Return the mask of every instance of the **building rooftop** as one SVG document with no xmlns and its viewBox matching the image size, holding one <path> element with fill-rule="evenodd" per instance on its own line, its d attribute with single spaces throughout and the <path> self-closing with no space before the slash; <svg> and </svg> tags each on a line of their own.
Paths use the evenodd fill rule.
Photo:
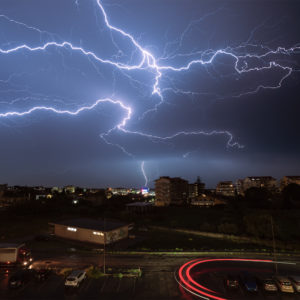
<svg viewBox="0 0 300 300">
<path fill-rule="evenodd" d="M 255 179 L 259 180 L 260 179 L 276 179 L 271 176 L 249 176 L 245 178 Z"/>
<path fill-rule="evenodd" d="M 180 177 L 173 177 L 165 176 L 161 176 L 160 178 L 155 180 L 155 182 L 159 181 L 163 179 L 165 180 L 176 181 L 182 181 L 187 182 L 187 180 L 183 179 Z"/>
<path fill-rule="evenodd" d="M 24 245 L 23 243 L 0 243 L 0 248 L 17 248 Z"/>
<path fill-rule="evenodd" d="M 233 185 L 233 182 L 231 181 L 222 181 L 217 184 L 219 185 Z"/>
<path fill-rule="evenodd" d="M 73 219 L 65 220 L 57 222 L 53 222 L 53 224 L 55 224 L 73 227 L 89 229 L 103 231 L 110 231 L 124 226 L 129 225 L 129 224 L 118 222 L 105 220 L 101 220 L 89 219 L 82 218 L 78 219 Z"/>
</svg>

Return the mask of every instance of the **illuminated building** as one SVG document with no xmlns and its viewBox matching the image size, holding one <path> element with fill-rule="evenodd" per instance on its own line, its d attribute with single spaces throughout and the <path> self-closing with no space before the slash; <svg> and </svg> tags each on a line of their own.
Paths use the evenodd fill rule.
<svg viewBox="0 0 300 300">
<path fill-rule="evenodd" d="M 76 188 L 74 187 L 76 186 L 66 186 L 65 185 L 64 190 L 66 193 L 71 193 L 71 194 L 75 193 Z"/>
<path fill-rule="evenodd" d="M 226 205 L 227 203 L 225 200 L 215 196 L 216 195 L 211 195 L 201 194 L 196 197 L 191 199 L 190 204 L 191 206 L 206 207 L 210 207 L 218 205 Z"/>
<path fill-rule="evenodd" d="M 57 192 L 55 193 L 62 193 L 63 192 L 63 188 L 59 187 L 52 187 L 51 192 L 53 193 Z"/>
<path fill-rule="evenodd" d="M 284 176 L 280 181 L 280 190 L 282 191 L 284 188 L 290 184 L 296 184 L 300 185 L 300 176 Z"/>
<path fill-rule="evenodd" d="M 243 192 L 245 193 L 246 190 L 253 187 L 258 188 L 265 188 L 271 191 L 275 191 L 277 187 L 277 183 L 276 179 L 270 176 L 252 176 L 250 177 L 246 177 L 243 181 Z"/>
<path fill-rule="evenodd" d="M 145 196 L 149 194 L 149 188 L 145 187 L 144 186 L 141 190 L 141 194 Z"/>
<path fill-rule="evenodd" d="M 59 237 L 78 241 L 103 245 L 104 243 L 107 244 L 113 243 L 120 240 L 128 237 L 129 224 L 122 223 L 103 220 L 86 219 L 82 218 L 83 219 L 77 219 L 67 220 L 59 222 L 51 223 L 48 225 L 54 226 L 54 234 Z"/>
<path fill-rule="evenodd" d="M 120 188 L 110 188 L 111 193 L 114 195 L 119 195 L 124 196 L 129 194 L 130 192 L 131 191 L 126 188 L 118 187 Z"/>
<path fill-rule="evenodd" d="M 236 182 L 236 189 L 237 195 L 242 195 L 244 194 L 243 185 L 243 179 L 238 179 Z"/>
<path fill-rule="evenodd" d="M 219 182 L 216 188 L 216 194 L 219 195 L 233 197 L 235 194 L 235 189 L 234 185 L 232 181 L 223 181 Z"/>
<path fill-rule="evenodd" d="M 198 175 L 197 180 L 195 183 L 189 184 L 189 198 L 192 198 L 197 197 L 202 194 L 204 193 L 205 187 L 205 183 L 201 182 L 201 180 L 199 176 Z"/>
<path fill-rule="evenodd" d="M 182 205 L 182 204 L 186 203 L 188 196 L 188 182 L 185 180 L 178 177 L 174 178 L 172 178 L 165 176 L 166 177 L 161 177 L 155 181 L 155 192 L 156 196 L 155 203 L 156 206 Z"/>
</svg>

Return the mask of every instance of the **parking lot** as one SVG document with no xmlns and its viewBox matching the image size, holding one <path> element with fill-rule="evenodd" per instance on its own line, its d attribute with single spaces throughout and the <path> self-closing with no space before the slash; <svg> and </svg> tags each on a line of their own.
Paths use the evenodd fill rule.
<svg viewBox="0 0 300 300">
<path fill-rule="evenodd" d="M 299 275 L 299 267 L 296 263 L 286 262 L 277 263 L 277 273 L 276 266 L 273 262 L 258 261 L 246 261 L 214 259 L 200 260 L 192 260 L 183 266 L 182 271 L 177 273 L 179 282 L 191 293 L 195 293 L 207 299 L 218 299 L 208 295 L 220 297 L 219 299 L 233 299 L 238 300 L 245 299 L 254 300 L 263 299 L 276 300 L 274 299 L 291 300 L 300 300 L 300 293 L 296 292 L 292 294 L 280 291 L 279 286 L 275 280 L 278 291 L 266 291 L 263 284 L 263 278 L 275 278 L 280 275 L 287 278 L 295 275 Z M 243 274 L 247 274 L 248 278 L 254 278 L 256 288 L 251 289 L 247 288 L 248 281 L 243 280 Z M 228 278 L 237 278 L 235 287 L 233 288 L 225 284 Z"/>
<path fill-rule="evenodd" d="M 8 277 L 1 276 L 1 282 L 0 299 L 97 299 L 101 298 L 108 299 L 114 299 L 118 295 L 122 295 L 122 299 L 132 299 L 132 296 L 135 294 L 136 278 L 127 278 L 105 277 L 97 279 L 86 278 L 78 288 L 66 288 L 64 285 L 65 278 L 63 276 L 53 273 L 43 282 L 39 282 L 34 279 L 31 280 L 22 287 L 15 289 L 10 289 L 8 286 Z"/>
<path fill-rule="evenodd" d="M 66 288 L 64 285 L 65 277 L 53 273 L 43 282 L 39 282 L 33 279 L 20 288 L 14 289 L 10 289 L 8 285 L 9 276 L 1 275 L 0 290 L 0 299 L 20 299 L 24 300 L 35 299 L 102 299 L 161 299 L 183 299 L 177 284 L 174 279 L 174 275 L 172 271 L 164 272 L 146 272 L 141 278 L 131 277 L 118 277 L 110 276 L 102 277 L 98 279 L 86 278 L 78 288 Z"/>
<path fill-rule="evenodd" d="M 9 276 L 4 274 L 3 268 L 0 274 L 0 299 L 18 299 L 22 300 L 41 299 L 53 299 L 57 300 L 62 299 L 124 299 L 169 300 L 182 299 L 186 300 L 199 299 L 198 297 L 193 296 L 182 288 L 175 279 L 175 271 L 183 264 L 194 258 L 167 256 L 160 257 L 156 256 L 123 256 L 118 255 L 110 257 L 110 265 L 126 267 L 140 266 L 142 270 L 142 277 L 103 276 L 98 279 L 90 278 L 86 278 L 78 288 L 66 288 L 64 284 L 66 278 L 62 275 L 59 275 L 61 268 L 56 268 L 45 281 L 40 282 L 33 278 L 26 283 L 22 287 L 15 289 L 9 289 L 8 284 Z M 286 300 L 300 300 L 300 294 L 286 295 L 280 292 L 264 292 L 260 286 L 258 292 L 252 293 L 247 292 L 240 286 L 238 290 L 232 291 L 227 290 L 224 284 L 224 280 L 229 273 L 239 273 L 245 269 L 257 276 L 264 274 L 274 274 L 274 264 L 254 264 L 245 262 L 241 264 L 223 263 L 211 263 L 204 268 L 200 267 L 194 271 L 195 278 L 205 286 L 217 292 L 219 296 L 223 296 L 227 299 L 243 300 L 244 299 L 266 299 L 273 300 L 277 299 Z M 278 269 L 281 274 L 299 274 L 299 265 L 293 264 L 280 264 Z M 72 261 L 72 268 L 75 267 L 75 261 Z"/>
</svg>

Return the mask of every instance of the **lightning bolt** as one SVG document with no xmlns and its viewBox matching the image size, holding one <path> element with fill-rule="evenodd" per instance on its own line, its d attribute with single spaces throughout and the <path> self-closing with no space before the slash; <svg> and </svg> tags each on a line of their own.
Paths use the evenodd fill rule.
<svg viewBox="0 0 300 300">
<path fill-rule="evenodd" d="M 145 161 L 142 161 L 141 165 L 141 169 L 143 176 L 145 180 L 145 182 L 144 186 L 147 187 L 148 185 L 148 178 L 145 171 Z"/>
<path fill-rule="evenodd" d="M 234 97 L 241 97 L 245 95 L 259 92 L 262 89 L 276 89 L 281 87 L 283 83 L 295 70 L 289 65 L 284 65 L 278 62 L 278 57 L 286 56 L 288 57 L 299 52 L 300 46 L 298 45 L 288 48 L 280 47 L 273 49 L 259 45 L 252 45 L 249 38 L 246 44 L 242 44 L 235 47 L 227 47 L 223 49 L 211 49 L 182 54 L 176 54 L 164 55 L 161 57 L 156 57 L 148 50 L 141 45 L 134 36 L 124 30 L 114 26 L 110 22 L 107 14 L 100 0 L 96 0 L 97 6 L 102 14 L 105 25 L 110 32 L 117 34 L 129 41 L 136 50 L 131 54 L 139 53 L 139 59 L 137 62 L 130 64 L 118 61 L 119 55 L 114 56 L 114 60 L 102 58 L 92 51 L 86 49 L 81 46 L 75 45 L 68 41 L 50 41 L 35 47 L 26 44 L 22 44 L 11 48 L 0 48 L 0 54 L 4 55 L 8 55 L 22 51 L 35 52 L 44 51 L 50 48 L 63 48 L 80 54 L 97 63 L 109 65 L 122 72 L 129 72 L 138 70 L 151 72 L 153 75 L 153 80 L 151 85 L 152 92 L 152 96 L 157 96 L 159 101 L 154 107 L 144 112 L 141 117 L 142 120 L 147 114 L 157 110 L 164 101 L 164 93 L 168 91 L 177 94 L 197 94 L 197 92 L 189 91 L 174 87 L 166 88 L 161 88 L 161 83 L 162 79 L 172 81 L 172 75 L 179 73 L 186 73 L 197 67 L 205 68 L 213 64 L 218 57 L 230 57 L 233 61 L 233 67 L 237 75 L 241 76 L 249 73 L 260 72 L 277 68 L 284 72 L 284 73 L 276 85 L 268 85 L 260 84 L 255 89 L 232 95 Z M 51 106 L 35 106 L 23 112 L 11 111 L 0 113 L 0 118 L 21 117 L 31 114 L 38 111 L 46 111 L 62 115 L 66 114 L 74 116 L 86 111 L 94 109 L 101 103 L 109 103 L 120 106 L 125 112 L 125 116 L 121 122 L 106 132 L 99 135 L 105 143 L 119 147 L 126 154 L 134 158 L 133 153 L 129 153 L 123 146 L 109 142 L 109 135 L 115 131 L 119 131 L 127 134 L 138 135 L 149 139 L 153 141 L 161 141 L 172 140 L 180 136 L 210 136 L 223 135 L 227 137 L 226 147 L 242 148 L 244 146 L 234 141 L 232 133 L 227 130 L 214 130 L 206 132 L 202 130 L 188 131 L 180 131 L 168 136 L 161 136 L 143 132 L 131 130 L 127 128 L 128 123 L 131 119 L 133 111 L 131 107 L 125 105 L 123 101 L 110 98 L 106 98 L 98 100 L 89 106 L 82 106 L 75 110 L 63 110 L 57 109 Z M 0 15 L 0 17 L 8 21 L 25 27 L 30 30 L 34 30 L 40 33 L 48 33 L 54 40 L 54 34 L 43 31 L 37 28 L 18 21 L 13 20 L 4 15 Z M 188 58 L 197 56 L 180 65 L 171 65 L 166 62 L 180 56 Z M 260 54 L 247 53 L 246 48 L 250 45 L 259 50 L 264 52 Z M 179 45 L 176 51 L 181 47 L 185 36 L 190 29 L 190 24 L 178 40 Z M 148 180 L 144 170 L 144 160 L 141 165 L 141 167 L 147 186 Z M 251 66 L 250 60 L 256 59 L 256 65 Z M 78 0 L 75 0 L 75 4 L 78 8 Z M 184 154 L 185 158 L 189 154 Z"/>
<path fill-rule="evenodd" d="M 36 111 L 49 111 L 58 114 L 65 114 L 73 116 L 80 114 L 81 112 L 91 110 L 95 108 L 98 104 L 103 103 L 107 103 L 117 104 L 123 109 L 127 111 L 127 116 L 113 129 L 119 128 L 119 129 L 126 125 L 127 122 L 130 118 L 132 112 L 130 107 L 125 106 L 122 102 L 118 100 L 114 100 L 109 98 L 104 98 L 106 99 L 98 99 L 96 102 L 89 106 L 85 106 L 81 107 L 78 109 L 73 111 L 56 109 L 52 107 L 42 106 L 37 106 L 30 109 L 26 111 L 21 112 L 17 112 L 13 111 L 13 112 L 0 113 L 0 117 L 6 117 L 19 116 L 19 117 L 23 116 L 28 115 Z"/>
</svg>

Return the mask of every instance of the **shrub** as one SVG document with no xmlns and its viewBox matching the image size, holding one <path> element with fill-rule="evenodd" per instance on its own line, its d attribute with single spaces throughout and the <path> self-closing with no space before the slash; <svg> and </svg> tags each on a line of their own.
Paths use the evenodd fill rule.
<svg viewBox="0 0 300 300">
<path fill-rule="evenodd" d="M 237 225 L 233 223 L 223 223 L 218 226 L 218 232 L 226 234 L 237 234 L 239 230 Z"/>
<path fill-rule="evenodd" d="M 100 279 L 98 278 L 102 277 L 106 275 L 98 268 L 93 266 L 91 267 L 87 270 L 87 275 L 89 278 Z"/>
</svg>

